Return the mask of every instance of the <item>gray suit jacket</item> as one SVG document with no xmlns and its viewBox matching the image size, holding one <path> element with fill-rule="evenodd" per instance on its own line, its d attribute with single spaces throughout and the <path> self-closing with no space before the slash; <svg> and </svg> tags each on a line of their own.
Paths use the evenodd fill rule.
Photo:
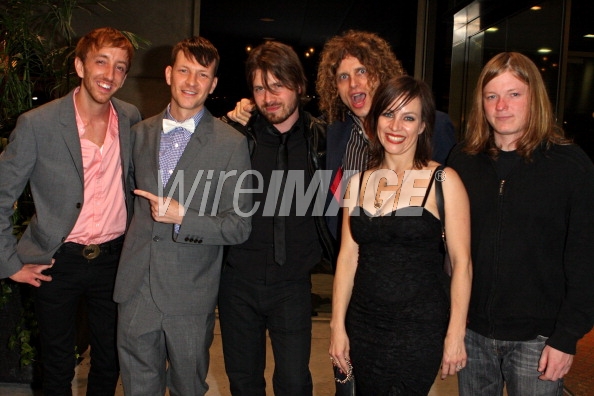
<svg viewBox="0 0 594 396">
<path fill-rule="evenodd" d="M 135 212 L 124 244 L 115 285 L 114 299 L 120 303 L 125 302 L 138 292 L 146 276 L 149 276 L 152 298 L 161 311 L 173 315 L 213 313 L 216 304 L 224 246 L 241 243 L 247 239 L 251 230 L 251 218 L 239 215 L 236 209 L 244 213 L 250 211 L 252 201 L 251 194 L 238 194 L 238 179 L 245 188 L 249 188 L 249 177 L 239 177 L 251 167 L 246 139 L 232 128 L 214 117 L 206 110 L 167 184 L 160 194 L 159 188 L 160 182 L 158 171 L 160 139 L 164 112 L 138 124 L 132 129 L 133 149 L 133 159 L 136 187 L 156 195 L 169 196 L 186 206 L 186 214 L 176 237 L 173 224 L 158 223 L 152 220 L 149 201 L 139 197 L 135 201 Z M 183 182 L 170 193 L 176 177 Z"/>
<path fill-rule="evenodd" d="M 77 220 L 84 202 L 83 166 L 79 134 L 77 129 L 73 99 L 73 91 L 69 94 L 21 115 L 13 132 L 10 137 L 10 143 L 0 155 L 0 278 L 6 278 L 18 272 L 24 263 L 49 264 L 54 254 L 70 233 Z M 130 191 L 131 174 L 129 169 L 130 161 L 130 126 L 141 120 L 140 113 L 135 106 L 116 99 L 111 100 L 118 114 L 123 180 L 113 182 L 121 182 L 125 192 L 129 219 L 131 215 L 132 197 Z M 35 205 L 36 213 L 17 246 L 16 238 L 12 234 L 12 224 L 13 204 L 21 194 L 29 180 Z"/>
</svg>

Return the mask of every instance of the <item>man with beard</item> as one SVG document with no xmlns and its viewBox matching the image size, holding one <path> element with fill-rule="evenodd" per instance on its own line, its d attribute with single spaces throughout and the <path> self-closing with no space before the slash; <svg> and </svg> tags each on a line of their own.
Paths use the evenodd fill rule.
<svg viewBox="0 0 594 396">
<path fill-rule="evenodd" d="M 397 58 L 388 41 L 374 33 L 356 30 L 349 30 L 329 39 L 325 44 L 320 56 L 316 85 L 319 96 L 319 108 L 327 125 L 327 150 L 326 169 L 332 170 L 332 179 L 326 214 L 329 229 L 337 241 L 340 237 L 340 209 L 346 181 L 350 176 L 367 169 L 369 139 L 364 132 L 364 125 L 375 91 L 381 83 L 395 76 L 405 75 L 406 72 Z M 443 164 L 456 141 L 454 127 L 448 115 L 437 110 L 432 137 L 432 160 Z M 244 98 L 239 101 L 234 109 L 227 113 L 228 119 L 245 124 L 251 115 L 254 106 L 251 101 Z"/>
<path fill-rule="evenodd" d="M 257 109 L 245 126 L 234 124 L 248 139 L 251 155 L 255 206 L 253 211 L 251 235 L 245 243 L 230 247 L 222 275 L 219 296 L 219 312 L 225 364 L 232 394 L 261 395 L 265 393 L 266 333 L 267 329 L 271 340 L 275 362 L 273 378 L 274 394 L 283 396 L 312 394 L 312 382 L 309 364 L 311 341 L 311 286 L 310 269 L 320 261 L 323 248 L 333 246 L 321 211 L 314 216 L 313 202 L 297 202 L 292 195 L 292 188 L 301 183 L 307 188 L 314 179 L 315 172 L 324 167 L 326 125 L 302 109 L 301 102 L 304 97 L 307 83 L 303 68 L 294 50 L 285 44 L 269 41 L 252 50 L 246 63 L 247 82 Z M 322 202 L 323 207 L 326 190 L 320 187 Z"/>
</svg>

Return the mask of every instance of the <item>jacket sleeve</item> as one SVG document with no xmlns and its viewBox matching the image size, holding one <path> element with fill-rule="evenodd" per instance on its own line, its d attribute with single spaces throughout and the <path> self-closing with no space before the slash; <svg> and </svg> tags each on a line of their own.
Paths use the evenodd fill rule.
<svg viewBox="0 0 594 396">
<path fill-rule="evenodd" d="M 456 144 L 456 138 L 454 126 L 451 121 L 450 117 L 445 113 L 438 111 L 436 113 L 436 120 L 432 140 L 432 151 L 433 149 L 432 159 L 438 163 L 445 164 L 449 153 Z"/>
<path fill-rule="evenodd" d="M 26 114 L 18 118 L 16 127 L 10 137 L 10 143 L 0 155 L 0 271 L 0 278 L 6 278 L 12 276 L 21 269 L 23 265 L 18 256 L 16 250 L 17 241 L 13 233 L 13 226 L 12 217 L 14 213 L 14 204 L 23 191 L 35 165 L 37 153 L 37 144 L 30 121 Z"/>
<path fill-rule="evenodd" d="M 566 288 L 565 298 L 560 308 L 554 332 L 547 341 L 547 345 L 566 353 L 575 354 L 577 341 L 591 330 L 594 322 L 594 166 L 583 152 L 579 152 L 582 160 L 580 166 L 576 166 L 576 174 L 572 176 L 577 183 L 576 188 L 571 193 L 569 210 L 566 214 L 568 226 L 565 245 L 564 262 L 565 279 L 560 281 L 565 282 Z"/>
<path fill-rule="evenodd" d="M 248 238 L 251 231 L 251 218 L 248 214 L 252 208 L 252 194 L 247 192 L 251 187 L 251 178 L 245 174 L 251 167 L 246 138 L 237 139 L 238 143 L 230 153 L 226 174 L 230 176 L 225 178 L 218 200 L 218 206 L 216 216 L 208 213 L 202 213 L 198 210 L 189 208 L 182 223 L 178 240 L 185 235 L 198 235 L 203 244 L 214 245 L 230 245 L 242 243 Z"/>
</svg>

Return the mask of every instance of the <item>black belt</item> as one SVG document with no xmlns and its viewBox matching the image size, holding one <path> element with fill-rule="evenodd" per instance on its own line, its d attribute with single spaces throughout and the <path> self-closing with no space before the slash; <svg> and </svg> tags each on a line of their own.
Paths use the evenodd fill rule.
<svg viewBox="0 0 594 396">
<path fill-rule="evenodd" d="M 91 260 L 96 258 L 103 254 L 120 254 L 124 240 L 124 235 L 110 241 L 99 244 L 93 244 L 85 245 L 72 242 L 67 242 L 62 245 L 58 251 L 59 253 L 80 254 L 86 259 Z"/>
</svg>

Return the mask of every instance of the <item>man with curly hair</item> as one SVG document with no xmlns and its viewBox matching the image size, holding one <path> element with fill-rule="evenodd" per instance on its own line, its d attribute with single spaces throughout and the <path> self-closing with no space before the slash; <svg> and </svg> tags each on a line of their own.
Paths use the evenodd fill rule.
<svg viewBox="0 0 594 396">
<path fill-rule="evenodd" d="M 332 170 L 331 194 L 329 196 L 326 217 L 331 232 L 338 240 L 340 196 L 346 184 L 340 181 L 366 169 L 368 157 L 368 139 L 364 132 L 364 121 L 369 111 L 374 93 L 380 84 L 392 77 L 406 74 L 401 62 L 397 59 L 388 42 L 376 34 L 364 31 L 350 30 L 328 40 L 321 52 L 316 84 L 316 89 L 320 97 L 318 106 L 329 124 L 327 132 L 327 168 Z M 444 163 L 447 156 L 456 141 L 453 125 L 446 113 L 436 112 L 435 129 L 432 144 L 433 153 L 432 157 L 436 162 Z"/>
<path fill-rule="evenodd" d="M 350 176 L 366 169 L 368 141 L 363 128 L 365 118 L 368 114 L 375 91 L 381 83 L 395 76 L 405 75 L 406 72 L 387 41 L 374 33 L 355 30 L 349 30 L 344 33 L 330 38 L 325 44 L 320 56 L 316 85 L 316 89 L 319 95 L 319 109 L 328 124 L 327 139 L 327 156 L 326 169 L 332 170 L 331 190 L 327 202 L 326 220 L 333 236 L 338 239 L 339 222 L 340 194 L 346 183 L 340 183 Z M 454 128 L 447 114 L 437 110 L 432 141 L 432 159 L 443 164 L 456 141 Z M 254 106 L 248 99 L 242 99 L 233 110 L 227 113 L 227 118 L 245 125 L 249 119 Z"/>
</svg>

